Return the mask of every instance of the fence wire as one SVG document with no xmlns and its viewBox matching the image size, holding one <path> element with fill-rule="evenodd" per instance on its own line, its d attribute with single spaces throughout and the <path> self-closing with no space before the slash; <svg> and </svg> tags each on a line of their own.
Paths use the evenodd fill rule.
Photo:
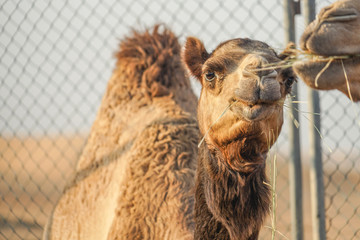
<svg viewBox="0 0 360 240">
<path fill-rule="evenodd" d="M 113 55 L 120 41 L 133 28 L 139 30 L 157 23 L 164 23 L 172 29 L 183 43 L 186 36 L 192 35 L 202 39 L 209 50 L 220 42 L 234 37 L 247 37 L 264 41 L 279 51 L 286 45 L 284 38 L 283 1 L 238 0 L 218 1 L 212 0 L 196 1 L 156 0 L 128 1 L 124 0 L 60 1 L 35 1 L 5 0 L 0 3 L 0 53 L 1 57 L 0 68 L 1 79 L 0 96 L 1 107 L 0 112 L 0 239 L 40 239 L 46 220 L 73 170 L 87 137 L 115 62 Z M 352 103 L 338 92 L 321 92 L 321 109 L 324 169 L 326 224 L 327 239 L 360 239 L 360 105 Z M 288 126 L 292 121 L 285 106 L 286 123 L 273 152 L 277 157 L 277 229 L 280 233 L 276 235 L 276 239 L 291 238 L 291 223 L 289 199 L 289 175 L 288 171 L 289 147 Z M 301 104 L 300 109 L 300 125 L 302 142 L 304 219 L 304 239 L 311 239 L 311 228 L 309 193 L 308 142 L 307 138 L 308 122 L 307 104 Z M 299 97 L 306 102 L 306 87 L 299 81 Z M 300 16 L 297 20 L 297 36 L 305 29 Z M 269 239 L 271 230 L 264 226 L 261 235 L 261 239 Z M 318 10 L 331 2 L 322 0 L 317 2 Z M 194 91 L 199 94 L 199 86 L 194 83 Z"/>
</svg>

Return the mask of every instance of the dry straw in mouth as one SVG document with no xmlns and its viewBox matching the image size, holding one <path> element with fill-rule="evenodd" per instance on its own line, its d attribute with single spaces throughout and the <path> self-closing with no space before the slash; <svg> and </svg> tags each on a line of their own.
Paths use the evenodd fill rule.
<svg viewBox="0 0 360 240">
<path fill-rule="evenodd" d="M 266 64 L 263 68 L 257 69 L 257 71 L 270 70 L 274 70 L 280 68 L 288 68 L 297 62 L 310 61 L 323 62 L 327 62 L 325 66 L 318 73 L 315 78 L 315 87 L 318 87 L 318 81 L 321 76 L 330 66 L 332 62 L 336 60 L 340 60 L 344 74 L 349 97 L 353 103 L 353 100 L 350 89 L 350 84 L 345 68 L 343 61 L 347 59 L 360 57 L 360 54 L 348 55 L 326 56 L 321 56 L 313 54 L 307 51 L 303 51 L 295 48 L 291 48 L 286 50 L 289 55 L 285 60 L 276 63 Z"/>
<path fill-rule="evenodd" d="M 330 59 L 327 63 L 323 69 L 321 69 L 321 70 L 317 75 L 315 79 L 315 86 L 318 87 L 318 80 L 322 74 L 327 70 L 331 63 L 332 63 L 333 59 Z"/>
<path fill-rule="evenodd" d="M 296 62 L 310 61 L 324 62 L 328 62 L 328 64 L 330 64 L 329 62 L 331 62 L 335 60 L 342 60 L 349 59 L 355 57 L 360 57 L 360 54 L 350 55 L 327 56 L 324 56 L 316 55 L 307 51 L 300 50 L 298 49 L 293 48 L 291 49 L 287 49 L 288 57 L 284 60 L 279 62 L 267 64 L 263 67 L 259 69 L 257 69 L 257 71 L 270 70 L 280 68 L 288 68 L 293 66 Z"/>
<path fill-rule="evenodd" d="M 342 67 L 346 81 L 347 88 L 349 96 L 349 98 L 350 98 L 352 102 L 354 102 L 351 94 L 349 80 L 346 72 L 345 67 L 343 63 L 343 60 L 341 60 Z"/>
</svg>

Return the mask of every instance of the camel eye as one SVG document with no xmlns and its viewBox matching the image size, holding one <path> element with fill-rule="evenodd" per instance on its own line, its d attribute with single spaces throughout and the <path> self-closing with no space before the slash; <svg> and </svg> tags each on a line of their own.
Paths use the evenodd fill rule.
<svg viewBox="0 0 360 240">
<path fill-rule="evenodd" d="M 205 75 L 205 79 L 210 82 L 214 80 L 216 78 L 216 74 L 213 72 L 207 72 Z"/>
<path fill-rule="evenodd" d="M 295 80 L 295 78 L 294 77 L 291 77 L 287 78 L 287 80 L 285 82 L 286 87 L 291 87 Z"/>
</svg>

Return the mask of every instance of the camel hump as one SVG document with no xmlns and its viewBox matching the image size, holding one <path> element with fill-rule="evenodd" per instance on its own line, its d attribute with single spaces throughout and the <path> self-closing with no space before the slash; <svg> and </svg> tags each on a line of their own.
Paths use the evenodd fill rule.
<svg viewBox="0 0 360 240">
<path fill-rule="evenodd" d="M 178 81 L 184 81 L 184 76 L 174 78 L 175 75 L 183 74 L 180 55 L 181 48 L 177 38 L 173 32 L 163 25 L 155 25 L 153 28 L 140 32 L 133 30 L 132 35 L 121 41 L 119 50 L 116 54 L 118 68 L 126 69 L 127 72 L 136 72 L 142 74 L 141 79 L 133 78 L 131 79 L 135 81 L 138 80 L 137 87 L 145 87 L 149 89 L 153 96 L 163 92 L 167 92 L 167 89 L 179 83 Z M 186 83 L 180 83 L 182 85 Z"/>
</svg>

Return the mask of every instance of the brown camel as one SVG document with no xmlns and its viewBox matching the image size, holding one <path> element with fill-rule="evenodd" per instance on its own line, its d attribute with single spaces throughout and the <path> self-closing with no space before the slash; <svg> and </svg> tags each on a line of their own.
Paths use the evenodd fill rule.
<svg viewBox="0 0 360 240">
<path fill-rule="evenodd" d="M 360 101 L 360 0 L 342 0 L 336 2 L 329 6 L 322 9 L 319 14 L 316 20 L 311 23 L 305 30 L 301 38 L 301 48 L 315 57 L 313 59 L 296 62 L 293 67 L 296 74 L 309 86 L 316 89 L 325 90 L 337 89 L 345 94 L 354 101 Z M 327 60 L 323 60 L 318 56 L 327 57 L 332 56 L 334 60 L 329 62 L 331 58 L 327 58 Z"/>
<path fill-rule="evenodd" d="M 76 174 L 72 182 L 66 187 L 49 220 L 44 235 L 44 239 L 122 239 L 192 239 L 194 230 L 193 217 L 194 194 L 193 194 L 199 133 L 195 117 L 197 99 L 191 89 L 189 80 L 185 76 L 185 71 L 181 62 L 179 43 L 173 33 L 166 29 L 161 31 L 157 25 L 153 30 L 141 34 L 136 32 L 120 44 L 120 51 L 116 54 L 117 60 L 116 68 L 109 82 L 90 135 L 76 168 Z"/>
<path fill-rule="evenodd" d="M 292 69 L 263 70 L 263 66 L 280 62 L 280 57 L 267 44 L 257 41 L 246 39 L 233 39 L 219 45 L 210 55 L 200 40 L 190 37 L 186 43 L 183 58 L 191 74 L 199 80 L 202 85 L 201 95 L 198 104 L 198 123 L 205 140 L 200 147 L 197 171 L 195 201 L 195 240 L 218 239 L 235 239 L 239 240 L 252 239 L 257 239 L 260 229 L 269 210 L 270 198 L 270 190 L 266 182 L 265 166 L 266 156 L 270 148 L 279 135 L 283 122 L 283 105 L 286 95 L 290 92 L 294 77 Z"/>
</svg>

